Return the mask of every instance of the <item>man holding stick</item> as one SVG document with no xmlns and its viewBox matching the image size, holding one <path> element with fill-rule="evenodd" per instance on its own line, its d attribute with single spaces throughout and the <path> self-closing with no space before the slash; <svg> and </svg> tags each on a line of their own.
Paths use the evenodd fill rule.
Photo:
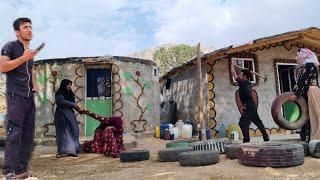
<svg viewBox="0 0 320 180">
<path fill-rule="evenodd" d="M 240 118 L 239 125 L 243 134 L 244 138 L 243 139 L 243 143 L 247 143 L 250 142 L 249 129 L 249 127 L 252 121 L 257 127 L 258 127 L 263 136 L 264 141 L 269 141 L 269 137 L 261 120 L 258 114 L 257 109 L 257 105 L 254 103 L 252 95 L 252 85 L 250 81 L 251 73 L 250 69 L 246 69 L 242 68 L 240 77 L 238 76 L 236 72 L 234 67 L 237 66 L 232 63 L 231 68 L 231 72 L 233 77 L 234 77 L 238 84 L 239 88 L 239 93 L 240 99 L 244 106 L 244 108 L 243 113 L 242 113 Z"/>
</svg>

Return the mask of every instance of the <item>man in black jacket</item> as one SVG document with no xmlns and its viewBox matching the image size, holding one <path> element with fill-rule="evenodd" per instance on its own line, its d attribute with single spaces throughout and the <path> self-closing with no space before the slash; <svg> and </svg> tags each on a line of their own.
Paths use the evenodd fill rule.
<svg viewBox="0 0 320 180">
<path fill-rule="evenodd" d="M 250 142 L 249 129 L 249 127 L 252 121 L 257 127 L 258 127 L 263 136 L 264 141 L 269 141 L 269 137 L 261 120 L 258 114 L 257 109 L 257 105 L 254 103 L 252 95 L 252 85 L 250 81 L 251 74 L 250 70 L 246 69 L 242 69 L 241 71 L 241 75 L 239 77 L 236 72 L 234 68 L 235 64 L 231 64 L 231 71 L 232 75 L 235 79 L 239 87 L 239 93 L 240 99 L 244 106 L 244 108 L 243 113 L 242 113 L 240 118 L 239 125 L 243 134 L 244 138 L 243 139 L 243 143 L 245 143 Z"/>
<path fill-rule="evenodd" d="M 35 113 L 34 92 L 38 91 L 39 89 L 32 73 L 33 59 L 37 54 L 39 50 L 30 50 L 29 45 L 33 35 L 32 30 L 32 24 L 30 18 L 19 18 L 12 23 L 18 40 L 8 42 L 1 50 L 0 65 L 0 72 L 6 73 L 7 80 L 6 85 L 7 115 L 7 138 L 6 142 L 3 166 L 3 173 L 7 179 L 23 179 L 29 177 L 28 166 L 33 148 L 33 144 L 35 127 Z"/>
</svg>

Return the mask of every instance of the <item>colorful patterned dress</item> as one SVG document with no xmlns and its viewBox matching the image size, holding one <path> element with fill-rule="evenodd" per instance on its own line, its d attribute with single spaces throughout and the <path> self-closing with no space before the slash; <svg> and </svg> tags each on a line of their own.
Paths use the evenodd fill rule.
<svg viewBox="0 0 320 180">
<path fill-rule="evenodd" d="M 313 63 L 306 63 L 303 67 L 297 70 L 295 70 L 296 82 L 296 84 L 293 90 L 298 97 L 301 96 L 303 96 L 307 101 L 308 99 L 307 95 L 309 88 L 310 85 L 314 85 L 319 86 L 318 79 L 318 70 L 315 64 Z"/>
<path fill-rule="evenodd" d="M 125 149 L 123 143 L 123 126 L 122 128 L 123 123 L 122 119 L 119 117 L 112 117 L 108 118 L 97 115 L 89 111 L 86 110 L 82 111 L 78 111 L 82 114 L 86 114 L 102 123 L 96 128 L 93 140 L 84 142 L 84 147 L 83 147 L 85 152 L 94 153 L 105 154 L 106 156 L 119 157 L 120 152 L 125 151 Z"/>
<path fill-rule="evenodd" d="M 319 86 L 318 79 L 318 70 L 317 66 L 313 63 L 306 63 L 306 64 L 300 67 L 301 68 L 297 67 L 295 70 L 295 76 L 296 84 L 293 90 L 295 94 L 299 97 L 302 96 L 307 101 L 309 108 L 309 112 L 312 105 L 310 101 L 309 103 L 308 93 L 310 86 Z M 302 141 L 308 141 L 311 139 L 310 130 L 310 123 L 309 121 L 306 125 L 301 128 L 300 137 Z"/>
</svg>

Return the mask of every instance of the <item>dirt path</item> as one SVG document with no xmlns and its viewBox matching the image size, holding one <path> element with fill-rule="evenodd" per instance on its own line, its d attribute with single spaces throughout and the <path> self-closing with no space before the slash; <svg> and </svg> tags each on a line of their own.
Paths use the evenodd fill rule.
<svg viewBox="0 0 320 180">
<path fill-rule="evenodd" d="M 218 164 L 201 167 L 181 167 L 178 162 L 165 163 L 157 162 L 157 151 L 165 147 L 166 141 L 153 138 L 144 138 L 138 140 L 138 146 L 141 150 L 143 148 L 149 149 L 151 153 L 151 157 L 149 161 L 133 163 L 120 163 L 119 158 L 116 159 L 96 154 L 81 154 L 76 158 L 67 158 L 55 159 L 55 147 L 42 146 L 38 146 L 35 151 L 31 163 L 30 171 L 42 179 L 81 179 L 85 180 L 100 179 L 131 179 L 180 179 L 184 180 L 191 179 L 276 179 L 320 179 L 320 159 L 306 157 L 304 165 L 287 168 L 262 168 L 245 166 L 240 164 L 235 160 L 226 159 L 225 155 L 220 155 L 220 161 Z"/>
</svg>

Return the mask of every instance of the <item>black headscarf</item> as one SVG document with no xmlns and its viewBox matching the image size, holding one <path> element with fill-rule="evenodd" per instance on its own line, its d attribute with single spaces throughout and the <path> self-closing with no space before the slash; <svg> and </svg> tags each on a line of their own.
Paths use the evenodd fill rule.
<svg viewBox="0 0 320 180">
<path fill-rule="evenodd" d="M 72 90 L 67 90 L 66 88 L 68 84 L 72 83 L 73 82 L 67 79 L 63 79 L 61 82 L 60 86 L 55 95 L 55 96 L 60 95 L 64 96 L 65 100 L 73 102 L 75 102 L 75 96 Z"/>
</svg>

